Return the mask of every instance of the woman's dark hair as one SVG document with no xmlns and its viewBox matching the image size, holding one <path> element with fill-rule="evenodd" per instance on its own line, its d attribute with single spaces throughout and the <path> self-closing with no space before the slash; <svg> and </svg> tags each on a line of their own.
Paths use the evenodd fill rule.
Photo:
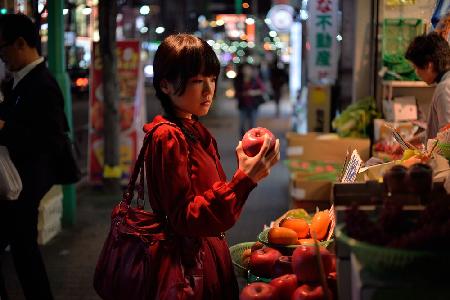
<svg viewBox="0 0 450 300">
<path fill-rule="evenodd" d="M 153 64 L 154 72 L 153 84 L 156 91 L 156 95 L 160 101 L 165 112 L 169 117 L 174 117 L 174 112 L 173 105 L 168 95 L 163 92 L 161 88 L 161 83 L 164 79 L 174 85 L 177 95 L 182 95 L 185 91 L 188 80 L 193 77 L 198 75 L 209 76 L 218 76 L 220 72 L 220 65 L 217 56 L 211 46 L 205 40 L 189 34 L 176 34 L 166 37 L 156 51 Z"/>
<path fill-rule="evenodd" d="M 8 14 L 0 16 L 0 34 L 4 42 L 12 43 L 21 37 L 24 39 L 29 47 L 36 48 L 40 38 L 38 30 L 35 25 L 30 18 L 23 14 Z"/>
<path fill-rule="evenodd" d="M 434 32 L 422 35 L 415 37 L 408 47 L 405 55 L 406 59 L 410 60 L 413 64 L 420 68 L 425 68 L 428 63 L 431 62 L 433 63 L 434 71 L 439 74 L 444 73 L 450 69 L 450 47 L 448 42 L 440 35 Z"/>
</svg>

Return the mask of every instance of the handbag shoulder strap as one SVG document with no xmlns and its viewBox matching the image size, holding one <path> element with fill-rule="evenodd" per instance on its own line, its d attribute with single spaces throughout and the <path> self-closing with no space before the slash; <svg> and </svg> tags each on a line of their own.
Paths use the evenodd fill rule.
<svg viewBox="0 0 450 300">
<path fill-rule="evenodd" d="M 137 186 L 139 186 L 138 190 L 139 198 L 143 199 L 144 188 L 143 187 L 144 167 L 145 153 L 152 139 L 152 136 L 155 130 L 160 126 L 165 124 L 179 128 L 175 123 L 170 122 L 166 122 L 160 122 L 155 124 L 146 134 L 144 138 L 143 144 L 139 153 L 138 157 L 136 161 L 127 187 L 124 193 L 122 202 L 124 202 L 129 206 L 133 198 L 137 179 L 140 173 L 141 175 L 141 183 Z"/>
</svg>

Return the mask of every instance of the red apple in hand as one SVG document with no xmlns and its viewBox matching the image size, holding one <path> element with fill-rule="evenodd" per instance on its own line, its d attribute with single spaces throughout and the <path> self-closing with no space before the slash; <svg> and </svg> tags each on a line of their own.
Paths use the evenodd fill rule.
<svg viewBox="0 0 450 300">
<path fill-rule="evenodd" d="M 278 299 L 276 295 L 276 290 L 274 287 L 267 283 L 259 282 L 253 282 L 243 288 L 240 294 L 240 300 L 276 300 Z"/>
<path fill-rule="evenodd" d="M 257 127 L 251 129 L 245 133 L 242 140 L 242 144 L 243 150 L 246 155 L 250 157 L 256 156 L 259 152 L 264 142 L 264 134 L 268 134 L 271 139 L 269 148 L 272 149 L 275 147 L 275 143 L 276 139 L 272 132 L 265 128 L 261 127 Z"/>
<path fill-rule="evenodd" d="M 320 282 L 320 274 L 318 262 L 316 256 L 316 251 L 315 246 L 301 245 L 295 249 L 292 255 L 292 265 L 294 273 L 297 277 L 300 282 Z M 328 250 L 323 247 L 320 247 L 320 253 L 325 274 L 325 278 L 332 271 L 333 265 L 333 255 Z"/>
<path fill-rule="evenodd" d="M 290 300 L 292 295 L 296 289 L 297 287 L 297 278 L 295 274 L 287 274 L 273 279 L 270 283 L 270 285 L 274 286 L 279 300 Z"/>
<path fill-rule="evenodd" d="M 282 254 L 278 250 L 268 247 L 260 249 L 253 251 L 250 257 L 249 267 L 251 273 L 255 275 L 260 277 L 271 278 L 273 273 L 274 265 L 275 263 Z"/>
<path fill-rule="evenodd" d="M 319 286 L 314 286 L 306 284 L 304 284 L 297 288 L 293 294 L 291 299 L 294 300 L 327 300 L 324 293 L 322 286 L 318 285 Z"/>
</svg>

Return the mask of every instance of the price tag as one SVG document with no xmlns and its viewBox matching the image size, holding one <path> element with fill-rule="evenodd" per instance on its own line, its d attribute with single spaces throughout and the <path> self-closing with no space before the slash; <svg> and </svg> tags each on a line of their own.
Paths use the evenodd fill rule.
<svg viewBox="0 0 450 300">
<path fill-rule="evenodd" d="M 363 162 L 359 155 L 357 150 L 355 148 L 352 153 L 344 169 L 344 172 L 342 176 L 341 181 L 343 183 L 351 183 L 355 182 L 358 173 L 363 163 Z"/>
</svg>

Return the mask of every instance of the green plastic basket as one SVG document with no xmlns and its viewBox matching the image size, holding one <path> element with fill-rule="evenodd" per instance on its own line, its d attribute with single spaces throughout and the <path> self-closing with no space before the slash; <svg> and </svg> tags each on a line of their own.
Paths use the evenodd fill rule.
<svg viewBox="0 0 450 300">
<path fill-rule="evenodd" d="M 248 274 L 247 281 L 248 283 L 257 282 L 261 282 L 270 283 L 272 279 L 270 278 L 266 278 L 257 276 L 251 273 L 249 269 Z"/>
<path fill-rule="evenodd" d="M 248 270 L 245 266 L 242 260 L 242 255 L 244 251 L 251 248 L 255 242 L 244 242 L 232 246 L 229 248 L 232 261 L 236 275 L 236 276 L 245 278 L 246 280 L 248 277 L 248 273 L 247 275 Z"/>
<path fill-rule="evenodd" d="M 439 275 L 439 270 L 446 272 L 450 266 L 450 253 L 436 253 L 432 252 L 408 250 L 384 247 L 362 242 L 347 236 L 344 232 L 342 225 L 336 228 L 336 236 L 337 240 L 349 246 L 361 264 L 361 266 L 372 273 L 386 275 L 394 277 L 411 277 L 422 278 L 426 273 L 426 276 L 435 275 Z"/>
<path fill-rule="evenodd" d="M 244 251 L 251 248 L 255 242 L 244 242 L 232 246 L 229 248 L 236 276 L 246 279 L 248 283 L 255 282 L 264 282 L 268 283 L 272 280 L 269 278 L 265 278 L 257 276 L 251 273 L 245 266 L 242 260 L 242 255 Z"/>
<path fill-rule="evenodd" d="M 440 153 L 447 159 L 450 159 L 450 143 L 443 143 L 439 142 L 437 145 L 438 148 Z"/>
<path fill-rule="evenodd" d="M 409 44 L 416 36 L 420 35 L 423 31 L 423 20 L 415 18 L 402 18 L 392 19 L 388 18 L 383 20 L 382 51 L 383 55 L 399 55 L 403 56 Z"/>
</svg>

